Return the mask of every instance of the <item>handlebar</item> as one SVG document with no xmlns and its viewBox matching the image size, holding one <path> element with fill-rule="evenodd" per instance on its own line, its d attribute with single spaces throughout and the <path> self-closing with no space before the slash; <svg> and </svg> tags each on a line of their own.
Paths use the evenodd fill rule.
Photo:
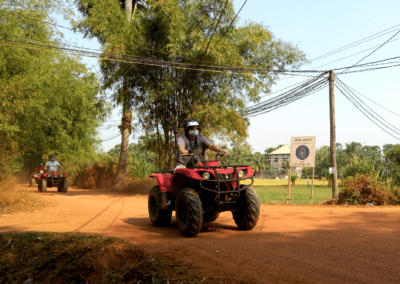
<svg viewBox="0 0 400 284">
<path fill-rule="evenodd" d="M 226 152 L 222 151 L 217 153 L 216 152 L 215 159 L 217 162 L 218 158 L 218 157 L 222 155 L 223 156 L 230 155 L 228 154 L 223 154 Z"/>
</svg>

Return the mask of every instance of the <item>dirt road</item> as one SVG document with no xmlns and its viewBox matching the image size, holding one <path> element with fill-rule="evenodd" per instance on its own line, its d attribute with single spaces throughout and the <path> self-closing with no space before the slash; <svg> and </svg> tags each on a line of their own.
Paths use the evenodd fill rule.
<svg viewBox="0 0 400 284">
<path fill-rule="evenodd" d="M 42 198 L 51 203 L 49 207 L 37 212 L 0 216 L 0 233 L 9 232 L 40 231 L 97 233 L 126 239 L 151 253 L 167 258 L 178 265 L 187 265 L 199 271 L 201 276 L 207 277 L 207 283 L 400 283 L 400 207 L 293 206 L 262 205 L 260 219 L 257 226 L 251 231 L 238 231 L 230 212 L 224 212 L 215 223 L 206 223 L 198 236 L 194 238 L 185 238 L 180 235 L 174 216 L 168 228 L 154 228 L 148 218 L 147 197 L 141 195 L 131 196 L 96 192 L 71 188 L 67 194 L 57 193 L 52 187 L 49 192 L 40 194 Z M 38 194 L 34 188 L 31 194 Z"/>
</svg>

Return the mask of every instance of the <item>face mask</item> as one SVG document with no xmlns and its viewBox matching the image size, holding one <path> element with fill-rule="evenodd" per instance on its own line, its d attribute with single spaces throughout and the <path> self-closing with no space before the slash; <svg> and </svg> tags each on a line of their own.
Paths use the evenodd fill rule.
<svg viewBox="0 0 400 284">
<path fill-rule="evenodd" d="M 54 161 L 55 161 L 55 158 L 53 157 L 49 160 Z"/>
<path fill-rule="evenodd" d="M 195 137 L 200 133 L 196 130 L 190 130 L 189 133 L 190 136 Z"/>
</svg>

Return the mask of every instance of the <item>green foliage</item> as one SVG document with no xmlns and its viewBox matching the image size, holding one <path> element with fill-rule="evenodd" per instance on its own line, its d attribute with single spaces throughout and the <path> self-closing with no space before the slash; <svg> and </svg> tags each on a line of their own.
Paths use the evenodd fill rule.
<svg viewBox="0 0 400 284">
<path fill-rule="evenodd" d="M 149 137 L 147 136 L 141 136 L 139 142 L 140 143 L 131 143 L 128 148 L 129 158 L 129 165 L 134 168 L 134 172 L 130 174 L 132 176 L 136 178 L 148 177 L 152 171 L 156 171 L 158 169 L 156 160 L 158 156 L 153 151 L 149 150 L 150 145 L 147 144 Z M 117 145 L 106 153 L 109 155 L 115 157 L 119 157 L 120 153 L 120 145 Z"/>
<path fill-rule="evenodd" d="M 0 45 L 0 150 L 5 157 L 0 162 L 0 179 L 5 175 L 18 170 L 23 166 L 27 172 L 32 171 L 38 163 L 46 161 L 51 152 L 58 154 L 58 160 L 62 162 L 67 169 L 71 166 L 71 173 L 76 172 L 79 162 L 94 158 L 97 141 L 97 133 L 96 129 L 102 122 L 107 112 L 107 105 L 98 97 L 99 91 L 99 85 L 96 76 L 74 57 L 68 56 L 61 52 L 39 47 L 34 49 L 17 48 L 25 45 L 19 43 L 14 46 Z M 69 14 L 62 1 L 29 0 L 24 3 L 17 1 L 6 1 L 0 9 L 0 13 L 3 20 L 0 24 L 1 37 L 12 40 L 58 45 L 57 34 L 46 21 L 52 21 L 50 13 L 62 11 L 65 17 Z"/>
<path fill-rule="evenodd" d="M 341 190 L 338 196 L 338 204 L 345 204 L 364 205 L 368 203 L 372 203 L 375 205 L 384 205 L 390 203 L 394 204 L 395 200 L 394 195 L 390 188 L 390 184 L 384 182 L 378 181 L 374 175 L 357 174 L 353 177 L 347 178 L 342 181 L 340 185 Z"/>
<path fill-rule="evenodd" d="M 312 177 L 312 168 L 303 167 L 302 170 L 302 177 L 306 178 L 307 177 L 309 176 Z"/>
<path fill-rule="evenodd" d="M 358 174 L 368 175 L 370 173 L 374 171 L 374 168 L 372 164 L 367 161 L 360 161 L 358 162 L 353 162 L 352 165 L 350 165 L 344 168 L 343 173 L 344 177 L 354 177 Z"/>
<path fill-rule="evenodd" d="M 295 185 L 295 183 L 298 177 L 297 173 L 292 173 L 290 179 L 292 183 L 292 185 Z"/>
<path fill-rule="evenodd" d="M 319 149 L 316 150 L 315 157 L 315 175 L 321 177 L 325 176 L 325 172 L 328 170 L 331 165 L 330 158 L 330 147 L 328 146 L 324 146 Z"/>
<path fill-rule="evenodd" d="M 386 147 L 386 151 L 384 153 L 385 157 L 387 160 L 389 164 L 390 175 L 395 185 L 400 186 L 400 144 L 395 144 L 397 145 L 390 145 L 390 147 Z"/>
</svg>

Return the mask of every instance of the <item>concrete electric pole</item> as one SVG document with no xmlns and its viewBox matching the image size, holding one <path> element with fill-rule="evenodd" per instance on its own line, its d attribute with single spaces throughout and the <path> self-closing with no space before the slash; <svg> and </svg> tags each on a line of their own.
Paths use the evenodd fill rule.
<svg viewBox="0 0 400 284">
<path fill-rule="evenodd" d="M 329 73 L 329 78 L 328 76 L 329 84 L 329 92 L 330 114 L 330 150 L 331 166 L 333 171 L 332 176 L 332 198 L 338 198 L 337 177 L 336 151 L 336 137 L 335 114 L 335 109 L 334 86 L 334 81 L 335 73 L 331 70 Z"/>
</svg>

